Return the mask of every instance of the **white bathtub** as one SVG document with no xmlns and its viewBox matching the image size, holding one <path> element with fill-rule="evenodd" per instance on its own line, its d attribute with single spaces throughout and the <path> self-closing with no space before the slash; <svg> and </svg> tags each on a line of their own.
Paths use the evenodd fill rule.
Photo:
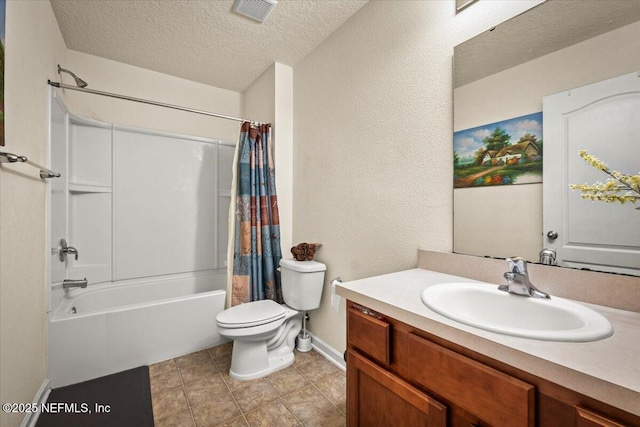
<svg viewBox="0 0 640 427">
<path fill-rule="evenodd" d="M 91 286 L 87 289 L 79 289 L 69 292 L 52 314 L 49 321 L 49 377 L 53 388 L 59 387 L 95 378 L 139 366 L 150 364 L 220 344 L 227 341 L 216 333 L 215 316 L 224 309 L 225 299 L 226 273 L 192 273 L 186 274 L 131 280 Z"/>
</svg>

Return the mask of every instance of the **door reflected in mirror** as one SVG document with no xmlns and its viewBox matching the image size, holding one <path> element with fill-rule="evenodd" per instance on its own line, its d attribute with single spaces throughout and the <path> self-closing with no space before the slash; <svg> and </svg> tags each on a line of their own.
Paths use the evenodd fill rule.
<svg viewBox="0 0 640 427">
<path fill-rule="evenodd" d="M 454 53 L 454 132 L 543 111 L 543 98 L 563 92 L 569 97 L 572 89 L 640 71 L 640 2 L 584 0 L 579 2 L 549 0 L 524 13 L 456 47 Z M 596 207 L 596 213 L 585 214 L 578 225 L 566 219 L 559 225 L 547 226 L 543 206 L 543 193 L 547 193 L 546 184 L 560 180 L 569 168 L 588 167 L 578 156 L 579 147 L 592 149 L 595 156 L 605 159 L 612 153 L 612 163 L 620 154 L 613 155 L 614 143 L 618 153 L 626 151 L 629 162 L 619 166 L 633 169 L 621 171 L 635 175 L 640 169 L 640 156 L 637 151 L 638 141 L 612 136 L 615 141 L 588 131 L 582 139 L 561 149 L 562 140 L 556 134 L 552 137 L 547 134 L 546 112 L 543 121 L 545 166 L 551 145 L 560 150 L 554 159 L 560 161 L 559 176 L 549 175 L 545 169 L 542 184 L 487 186 L 475 188 L 454 188 L 454 251 L 459 253 L 502 258 L 519 255 L 532 262 L 538 262 L 542 249 L 554 247 L 562 254 L 564 246 L 584 246 L 587 241 L 593 246 L 609 244 L 607 222 L 622 218 L 621 209 L 631 211 L 636 215 L 624 219 L 628 227 L 640 228 L 640 214 L 632 205 L 608 204 Z M 640 241 L 622 244 L 631 250 L 626 263 L 632 268 L 615 269 L 599 256 L 583 259 L 569 255 L 566 263 L 561 257 L 559 265 L 640 275 L 640 252 L 632 248 L 640 245 Z M 573 192 L 563 182 L 562 197 L 567 199 L 545 200 L 545 204 L 556 204 L 574 212 L 586 209 L 591 203 L 580 199 L 579 193 Z M 640 117 L 633 111 L 613 115 L 609 127 L 621 131 L 632 128 L 617 120 L 623 118 L 640 123 Z M 589 215 L 595 215 L 599 220 L 591 225 L 587 223 Z M 579 241 L 571 241 L 577 230 L 582 234 Z M 554 232 L 562 238 L 554 240 L 546 236 Z M 640 239 L 629 232 L 626 239 Z M 608 250 L 618 251 L 615 245 Z"/>
</svg>

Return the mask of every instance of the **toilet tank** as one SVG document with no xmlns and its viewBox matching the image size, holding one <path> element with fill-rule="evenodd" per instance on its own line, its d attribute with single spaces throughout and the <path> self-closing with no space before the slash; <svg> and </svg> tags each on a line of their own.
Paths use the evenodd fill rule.
<svg viewBox="0 0 640 427">
<path fill-rule="evenodd" d="M 297 261 L 293 259 L 281 259 L 280 263 L 281 271 L 281 283 L 284 302 L 293 309 L 305 311 L 316 309 L 320 306 L 324 281 L 326 266 L 320 262 L 312 261 Z"/>
</svg>

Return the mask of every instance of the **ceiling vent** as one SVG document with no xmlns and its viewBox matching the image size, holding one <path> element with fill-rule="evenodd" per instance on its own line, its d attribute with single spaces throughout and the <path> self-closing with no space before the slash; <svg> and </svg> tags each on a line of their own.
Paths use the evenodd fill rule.
<svg viewBox="0 0 640 427">
<path fill-rule="evenodd" d="M 240 14 L 260 22 L 264 22 L 267 18 L 277 3 L 277 0 L 236 0 L 233 6 L 233 11 Z"/>
</svg>

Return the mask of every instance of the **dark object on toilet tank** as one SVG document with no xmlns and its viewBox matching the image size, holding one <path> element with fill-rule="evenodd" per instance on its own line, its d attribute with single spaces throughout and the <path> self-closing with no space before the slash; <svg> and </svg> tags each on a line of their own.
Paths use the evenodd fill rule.
<svg viewBox="0 0 640 427">
<path fill-rule="evenodd" d="M 291 248 L 291 252 L 297 261 L 309 261 L 313 260 L 315 253 L 316 249 L 322 245 L 318 243 L 301 243 Z"/>
</svg>

